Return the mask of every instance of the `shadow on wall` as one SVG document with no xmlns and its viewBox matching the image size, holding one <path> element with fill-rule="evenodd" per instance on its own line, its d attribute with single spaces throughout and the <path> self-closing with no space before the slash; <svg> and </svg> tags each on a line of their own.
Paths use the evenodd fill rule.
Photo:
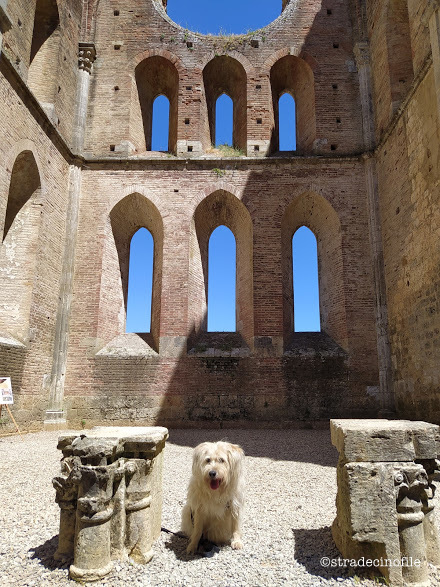
<svg viewBox="0 0 440 587">
<path fill-rule="evenodd" d="M 316 167 L 279 166 L 251 171 L 239 198 L 224 186 L 227 175 L 217 185 L 222 186 L 202 199 L 201 191 L 192 218 L 188 237 L 188 214 L 181 213 L 182 226 L 175 225 L 184 241 L 173 240 L 176 250 L 169 250 L 160 213 L 145 197 L 134 193 L 115 207 L 107 224 L 97 338 L 107 344 L 93 358 L 94 371 L 91 378 L 97 394 L 90 400 L 103 420 L 117 423 L 158 424 L 174 428 L 203 428 L 218 439 L 222 429 L 296 427 L 326 426 L 331 417 L 375 417 L 379 405 L 365 390 L 378 385 L 373 300 L 358 294 L 361 273 L 347 270 L 344 259 L 351 268 L 354 257 L 367 275 L 369 243 L 367 225 L 360 225 L 354 239 L 346 223 L 344 237 L 339 216 L 328 200 L 317 192 L 325 192 Z M 232 230 L 237 244 L 236 333 L 207 333 L 208 242 L 211 232 L 221 224 Z M 321 333 L 293 333 L 292 237 L 298 226 L 310 227 L 317 239 L 320 268 Z M 130 238 L 143 225 L 154 237 L 155 261 L 151 336 L 153 344 L 144 335 L 125 334 L 126 289 Z M 296 100 L 299 123 L 298 149 L 310 149 L 316 128 L 315 109 L 307 110 L 311 87 L 318 100 L 328 100 L 328 91 L 309 84 L 312 66 L 298 58 L 280 53 L 269 66 L 276 104 L 281 93 L 289 90 Z M 219 58 L 204 73 L 213 104 L 217 93 L 229 89 L 216 84 L 224 69 L 236 66 Z M 172 283 L 177 291 L 162 291 L 162 271 L 179 273 L 179 280 Z M 352 324 L 368 311 L 371 315 L 361 341 Z M 175 72 L 164 74 L 163 94 L 175 87 Z M 277 456 L 277 447 L 266 446 L 263 453 Z M 316 17 L 321 28 L 326 17 L 324 8 Z M 293 440 L 288 452 L 301 459 Z M 149 77 L 139 69 L 139 87 Z M 152 90 L 145 84 L 144 97 L 151 101 Z M 350 211 L 356 204 L 343 194 Z M 147 59 L 154 72 L 160 64 Z M 322 176 L 329 180 L 328 167 L 321 170 Z M 173 266 L 171 252 L 178 259 L 179 267 Z M 236 78 L 242 80 L 241 70 L 237 65 Z M 309 452 L 306 459 L 321 459 Z M 319 185 L 314 192 L 309 185 Z M 209 434 L 204 431 L 201 440 Z"/>
<path fill-rule="evenodd" d="M 343 268 L 339 263 L 343 256 L 340 222 L 331 205 L 320 195 L 295 189 L 284 178 L 276 198 L 272 197 L 276 180 L 271 171 L 250 173 L 241 200 L 225 189 L 217 190 L 200 200 L 194 211 L 190 233 L 182 226 L 182 232 L 189 241 L 181 247 L 181 260 L 189 268 L 181 273 L 188 285 L 183 297 L 187 304 L 187 333 L 174 337 L 161 330 L 160 280 L 162 263 L 162 222 L 158 210 L 143 196 L 134 193 L 120 201 L 110 215 L 102 276 L 101 323 L 100 339 L 111 341 L 95 355 L 93 380 L 101 383 L 94 401 L 103 418 L 116 424 L 130 421 L 140 425 L 160 424 L 172 429 L 181 427 L 212 429 L 218 439 L 223 429 L 327 426 L 331 417 L 368 417 L 376 414 L 376 404 L 364 394 L 367 385 L 377 385 L 374 369 L 357 372 L 349 350 L 345 325 L 346 304 L 344 294 L 346 286 Z M 218 225 L 225 225 L 234 233 L 237 249 L 236 332 L 222 333 L 207 332 L 208 244 L 211 233 Z M 124 334 L 124 321 L 130 238 L 140 226 L 145 226 L 155 238 L 155 275 L 157 294 L 152 303 L 152 337 L 159 345 L 153 348 L 144 335 Z M 321 257 L 320 273 L 322 333 L 293 333 L 292 237 L 298 226 L 304 223 L 315 232 Z M 292 191 L 302 194 L 293 198 Z M 270 454 L 278 454 L 275 446 Z"/>
<path fill-rule="evenodd" d="M 264 458 L 275 460 L 301 462 L 318 464 L 324 467 L 337 467 L 338 453 L 331 443 L 329 430 L 304 430 L 294 429 L 281 432 L 269 429 L 261 430 L 245 430 L 233 428 L 220 430 L 205 428 L 195 437 L 194 430 L 174 429 L 170 430 L 169 442 L 177 445 L 194 447 L 201 442 L 214 442 L 222 440 L 238 444 L 242 447 L 247 457 Z"/>
</svg>

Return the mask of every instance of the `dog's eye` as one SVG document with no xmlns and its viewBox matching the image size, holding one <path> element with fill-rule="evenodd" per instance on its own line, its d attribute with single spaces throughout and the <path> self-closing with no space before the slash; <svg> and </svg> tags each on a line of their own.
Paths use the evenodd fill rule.
<svg viewBox="0 0 440 587">
<path fill-rule="evenodd" d="M 211 461 L 211 460 L 208 456 L 205 460 L 206 463 L 210 463 Z"/>
<path fill-rule="evenodd" d="M 218 461 L 220 463 L 224 463 L 225 462 L 223 458 L 219 458 Z"/>
</svg>

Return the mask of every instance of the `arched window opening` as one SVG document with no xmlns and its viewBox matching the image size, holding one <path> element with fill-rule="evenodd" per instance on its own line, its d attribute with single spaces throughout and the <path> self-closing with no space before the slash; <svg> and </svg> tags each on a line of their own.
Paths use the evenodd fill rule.
<svg viewBox="0 0 440 587">
<path fill-rule="evenodd" d="M 37 0 L 35 13 L 33 34 L 31 47 L 29 73 L 28 76 L 28 85 L 40 102 L 46 104 L 54 102 L 55 90 L 57 83 L 58 65 L 60 42 L 60 19 L 56 0 Z"/>
<path fill-rule="evenodd" d="M 278 114 L 279 118 L 278 122 L 279 126 L 279 151 L 296 151 L 296 112 L 295 101 L 292 95 L 286 92 L 280 98 L 278 104 Z"/>
<path fill-rule="evenodd" d="M 270 75 L 274 121 L 271 143 L 272 153 L 281 150 L 295 150 L 301 154 L 312 152 L 316 135 L 315 96 L 313 71 L 307 61 L 292 55 L 287 55 L 275 62 L 271 69 Z M 295 135 L 295 149 L 284 147 L 285 132 L 290 136 Z M 294 118 L 295 133 L 290 130 Z M 284 124 L 286 112 L 289 122 Z M 292 147 L 293 142 L 291 139 L 288 146 Z"/>
<path fill-rule="evenodd" d="M 13 166 L 4 219 L 4 225 L 2 243 L 0 250 L 0 273 L 2 281 L 2 286 L 0 292 L 0 320 L 3 332 L 6 332 L 21 341 L 26 342 L 28 337 L 33 292 L 33 287 L 36 271 L 38 240 L 42 215 L 41 186 L 40 174 L 33 153 L 28 150 L 19 154 Z"/>
<path fill-rule="evenodd" d="M 388 59 L 390 80 L 391 98 L 391 115 L 397 110 L 410 87 L 414 77 L 412 58 L 411 42 L 407 0 L 389 0 L 387 16 L 387 28 L 386 33 L 387 37 Z"/>
<path fill-rule="evenodd" d="M 164 151 L 168 152 L 169 148 L 169 127 L 170 103 L 167 97 L 163 95 L 159 95 L 153 102 L 152 129 L 152 151 Z"/>
<path fill-rule="evenodd" d="M 132 137 L 138 151 L 151 150 L 175 152 L 177 147 L 177 125 L 179 74 L 174 64 L 166 58 L 159 56 L 152 56 L 142 61 L 135 69 L 135 76 L 138 98 L 138 103 L 132 114 L 134 117 L 131 123 L 132 128 L 136 129 Z"/>
<path fill-rule="evenodd" d="M 18 156 L 14 164 L 12 172 L 5 217 L 3 235 L 4 242 L 16 218 L 28 202 L 33 194 L 40 188 L 40 178 L 37 166 L 34 157 L 30 151 L 25 151 Z"/>
<path fill-rule="evenodd" d="M 233 100 L 226 94 L 224 93 L 216 101 L 215 135 L 215 146 L 224 145 L 233 146 Z"/>
<path fill-rule="evenodd" d="M 295 233 L 292 239 L 294 306 L 294 328 L 295 332 L 312 332 L 321 331 L 321 327 L 319 301 L 319 290 L 318 267 L 317 242 L 316 238 L 311 230 L 302 225 Z"/>
<path fill-rule="evenodd" d="M 130 247 L 127 306 L 126 332 L 147 333 L 151 331 L 151 318 L 153 275 L 154 241 L 150 232 L 145 228 L 140 228 L 133 236 L 131 240 Z"/>
<path fill-rule="evenodd" d="M 212 232 L 209 241 L 208 264 L 208 332 L 236 332 L 236 242 L 232 231 L 222 224 Z"/>
<path fill-rule="evenodd" d="M 221 55 L 213 58 L 204 68 L 203 73 L 206 101 L 208 125 L 206 129 L 210 133 L 203 138 L 205 145 L 218 145 L 223 142 L 218 135 L 220 125 L 217 119 L 217 107 L 222 111 L 224 106 L 229 103 L 229 113 L 232 108 L 232 137 L 228 140 L 233 146 L 246 152 L 247 146 L 247 78 L 245 69 L 239 61 L 227 55 Z"/>
</svg>

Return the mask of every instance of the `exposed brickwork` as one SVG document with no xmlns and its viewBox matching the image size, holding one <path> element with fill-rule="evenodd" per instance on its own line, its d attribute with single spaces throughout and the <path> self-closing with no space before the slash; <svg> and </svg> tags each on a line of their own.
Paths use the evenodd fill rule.
<svg viewBox="0 0 440 587">
<path fill-rule="evenodd" d="M 0 374 L 12 375 L 16 400 L 15 415 L 23 428 L 41 428 L 46 410 L 64 412 L 70 425 L 113 423 L 238 426 L 308 425 L 333 417 L 376 416 L 392 389 L 379 391 L 377 343 L 387 338 L 386 319 L 376 331 L 377 304 L 387 306 L 397 410 L 404 416 L 440 420 L 438 393 L 439 301 L 439 115 L 427 20 L 427 1 L 338 0 L 283 2 L 283 15 L 262 30 L 240 38 L 204 37 L 173 24 L 158 0 L 111 0 L 105 3 L 45 0 L 15 0 L 6 4 L 12 27 L 1 36 L 0 112 L 3 120 L 0 147 L 0 228 L 6 225 L 6 237 L 0 251 L 0 271 L 4 284 L 0 298 Z M 237 333 L 206 333 L 207 247 L 211 231 L 222 223 L 233 231 L 237 245 Z M 302 224 L 314 231 L 318 244 L 322 333 L 293 333 L 292 236 Z M 154 277 L 151 333 L 125 334 L 130 238 L 143 225 L 154 237 Z M 224 158 L 210 146 L 215 139 L 214 104 L 223 91 L 234 99 L 234 142 L 248 157 Z M 287 90 L 297 101 L 297 153 L 278 156 L 277 99 Z M 151 105 L 159 93 L 170 99 L 170 154 L 151 152 Z M 78 68 L 78 42 L 97 58 Z M 373 140 L 371 110 L 374 114 L 377 149 L 365 155 Z M 382 301 L 378 282 L 382 278 L 387 288 Z M 356 61 L 364 67 L 360 85 Z M 374 96 L 370 103 L 370 69 Z"/>
</svg>

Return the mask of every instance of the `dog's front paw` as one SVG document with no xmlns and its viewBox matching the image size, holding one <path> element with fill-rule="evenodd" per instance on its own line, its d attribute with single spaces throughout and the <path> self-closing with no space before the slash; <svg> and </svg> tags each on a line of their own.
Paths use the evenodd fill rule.
<svg viewBox="0 0 440 587">
<path fill-rule="evenodd" d="M 193 554 L 196 552 L 198 545 L 197 543 L 190 542 L 186 550 L 187 554 Z"/>
<path fill-rule="evenodd" d="M 231 547 L 236 550 L 241 549 L 243 548 L 243 544 L 241 540 L 242 539 L 234 539 L 231 543 Z"/>
</svg>

